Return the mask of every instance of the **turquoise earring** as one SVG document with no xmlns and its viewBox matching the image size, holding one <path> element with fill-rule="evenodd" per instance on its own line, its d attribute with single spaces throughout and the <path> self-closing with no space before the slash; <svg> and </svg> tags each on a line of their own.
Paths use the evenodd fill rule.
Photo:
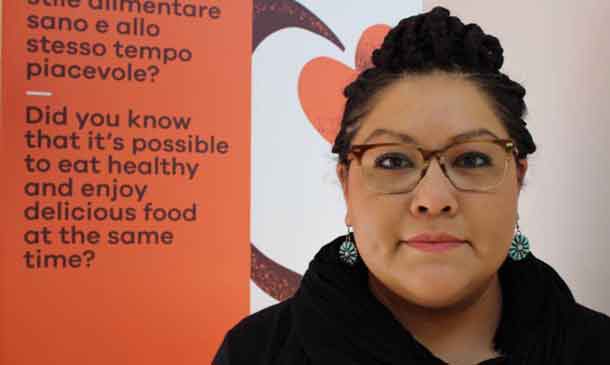
<svg viewBox="0 0 610 365">
<path fill-rule="evenodd" d="M 509 257 L 514 261 L 518 261 L 522 260 L 527 257 L 530 251 L 530 244 L 529 240 L 520 230 L 518 223 L 517 222 L 516 232 L 512 240 L 511 245 L 509 249 Z"/>
<path fill-rule="evenodd" d="M 345 240 L 341 245 L 339 249 L 339 257 L 342 262 L 347 265 L 351 266 L 355 265 L 358 259 L 358 252 L 356 247 L 352 239 L 352 233 L 351 226 L 348 226 L 348 232 L 346 236 Z"/>
</svg>

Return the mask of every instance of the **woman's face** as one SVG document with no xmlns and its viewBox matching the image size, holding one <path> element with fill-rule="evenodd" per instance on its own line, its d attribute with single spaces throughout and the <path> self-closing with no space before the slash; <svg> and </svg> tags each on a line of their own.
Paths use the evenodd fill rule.
<svg viewBox="0 0 610 365">
<path fill-rule="evenodd" d="M 424 177 L 411 192 L 400 194 L 382 194 L 370 190 L 365 183 L 360 166 L 356 160 L 352 161 L 349 170 L 339 164 L 338 171 L 347 204 L 346 223 L 352 226 L 358 251 L 374 278 L 395 294 L 416 305 L 432 308 L 443 308 L 461 304 L 476 296 L 487 287 L 506 257 L 515 228 L 519 190 L 518 176 L 523 176 L 527 167 L 525 159 L 517 166 L 512 157 L 507 166 L 506 176 L 498 186 L 490 192 L 465 192 L 456 190 L 443 173 L 436 159 L 433 159 Z M 352 141 L 352 145 L 394 142 L 402 142 L 398 135 L 407 135 L 425 149 L 434 150 L 446 147 L 455 136 L 481 129 L 491 132 L 479 135 L 476 139 L 509 139 L 508 134 L 492 108 L 489 100 L 473 83 L 460 76 L 441 73 L 405 78 L 394 83 L 379 93 Z M 417 234 L 449 234 L 468 242 L 448 250 L 432 252 L 422 250 L 404 243 Z"/>
</svg>

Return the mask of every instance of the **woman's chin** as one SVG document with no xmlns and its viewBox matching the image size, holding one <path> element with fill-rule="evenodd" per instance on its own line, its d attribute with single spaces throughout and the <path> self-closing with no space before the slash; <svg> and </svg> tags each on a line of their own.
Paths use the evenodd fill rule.
<svg viewBox="0 0 610 365">
<path fill-rule="evenodd" d="M 443 275 L 436 273 L 431 275 L 421 275 L 417 277 L 412 277 L 403 281 L 400 289 L 401 293 L 399 295 L 410 302 L 421 307 L 439 309 L 451 307 L 456 305 L 463 301 L 468 295 L 469 282 L 463 274 Z"/>
<path fill-rule="evenodd" d="M 454 307 L 460 303 L 464 299 L 462 294 L 457 292 L 451 294 L 446 292 L 438 291 L 437 292 L 431 291 L 424 292 L 414 292 L 408 300 L 419 307 L 431 309 L 445 309 L 449 308 Z"/>
</svg>

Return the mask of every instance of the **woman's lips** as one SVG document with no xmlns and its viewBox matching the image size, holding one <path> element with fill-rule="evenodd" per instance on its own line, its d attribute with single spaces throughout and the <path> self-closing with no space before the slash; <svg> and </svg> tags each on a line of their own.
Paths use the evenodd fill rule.
<svg viewBox="0 0 610 365">
<path fill-rule="evenodd" d="M 412 247 L 423 251 L 434 252 L 446 251 L 463 245 L 467 243 L 467 241 L 446 233 L 422 233 L 424 234 L 419 234 L 412 237 L 403 242 Z"/>
<path fill-rule="evenodd" d="M 413 242 L 407 241 L 406 244 L 412 247 L 425 251 L 433 252 L 446 251 L 450 249 L 461 246 L 466 242 L 417 242 Z"/>
</svg>

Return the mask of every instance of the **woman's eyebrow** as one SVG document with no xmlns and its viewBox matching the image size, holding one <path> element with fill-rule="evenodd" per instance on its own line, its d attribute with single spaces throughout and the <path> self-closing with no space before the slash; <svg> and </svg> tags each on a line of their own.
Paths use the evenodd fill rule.
<svg viewBox="0 0 610 365">
<path fill-rule="evenodd" d="M 407 134 L 394 131 L 386 129 L 381 128 L 375 130 L 366 138 L 362 144 L 365 144 L 372 139 L 379 136 L 388 135 L 392 137 L 400 139 L 402 142 L 406 143 L 417 144 L 416 139 L 411 136 Z M 453 143 L 460 142 L 483 136 L 487 136 L 495 138 L 500 139 L 498 136 L 489 130 L 484 128 L 481 128 L 473 130 L 464 132 L 454 136 L 450 138 L 450 142 Z"/>
<path fill-rule="evenodd" d="M 382 129 L 377 129 L 372 132 L 364 141 L 362 144 L 365 144 L 372 139 L 376 137 L 384 135 L 388 135 L 399 139 L 403 142 L 405 143 L 416 144 L 416 140 L 412 137 L 407 134 L 401 133 L 394 131 L 386 129 L 380 128 Z"/>
<path fill-rule="evenodd" d="M 461 133 L 451 138 L 451 141 L 455 143 L 456 142 L 460 142 L 464 141 L 483 136 L 489 136 L 497 139 L 501 139 L 498 136 L 489 130 L 484 128 L 480 128 L 474 130 Z"/>
</svg>

